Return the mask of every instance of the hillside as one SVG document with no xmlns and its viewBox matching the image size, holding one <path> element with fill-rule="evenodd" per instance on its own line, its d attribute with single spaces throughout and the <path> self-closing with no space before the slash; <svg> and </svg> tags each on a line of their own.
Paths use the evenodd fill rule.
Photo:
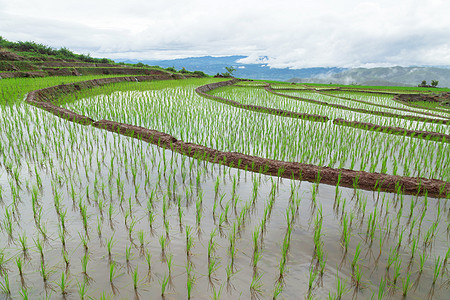
<svg viewBox="0 0 450 300">
<path fill-rule="evenodd" d="M 170 74 L 176 73 L 181 76 L 186 75 L 197 77 L 202 77 L 206 75 L 201 72 L 189 72 L 185 71 L 181 74 L 172 69 L 166 70 L 158 66 L 151 66 L 140 63 L 134 64 L 118 63 L 106 58 L 94 58 L 89 55 L 80 54 L 76 54 L 66 48 L 62 48 L 58 50 L 44 45 L 31 42 L 9 42 L 0 36 L 0 78 L 31 77 L 62 76 L 103 75 L 147 75 Z"/>
</svg>

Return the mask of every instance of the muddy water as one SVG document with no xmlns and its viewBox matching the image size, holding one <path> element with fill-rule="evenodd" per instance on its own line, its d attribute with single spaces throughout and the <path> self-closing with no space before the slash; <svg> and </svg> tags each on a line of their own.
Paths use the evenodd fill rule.
<svg viewBox="0 0 450 300">
<path fill-rule="evenodd" d="M 3 147 L 0 163 L 0 185 L 2 190 L 0 243 L 4 258 L 2 265 L 8 275 L 12 298 L 21 298 L 25 290 L 30 298 L 79 298 L 80 286 L 86 281 L 86 295 L 96 299 L 106 296 L 114 298 L 160 298 L 162 279 L 168 276 L 169 282 L 164 294 L 167 299 L 187 299 L 187 265 L 192 266 L 191 274 L 195 278 L 191 297 L 198 299 L 209 299 L 220 292 L 221 299 L 271 298 L 278 280 L 283 241 L 287 228 L 286 211 L 292 200 L 300 198 L 299 211 L 295 214 L 281 296 L 287 299 L 311 296 L 322 299 L 335 292 L 337 278 L 346 284 L 344 297 L 366 299 L 377 295 L 380 279 L 387 280 L 385 298 L 401 298 L 402 282 L 409 270 L 412 286 L 407 295 L 411 299 L 422 299 L 432 295 L 434 299 L 447 299 L 447 269 L 432 285 L 435 257 L 445 258 L 448 248 L 448 207 L 445 199 L 403 196 L 402 214 L 397 218 L 402 200 L 395 194 L 383 194 L 340 188 L 341 200 L 339 208 L 335 208 L 336 187 L 319 184 L 317 194 L 313 184 L 274 178 L 189 159 L 127 137 L 123 137 L 97 129 L 68 123 L 33 108 L 26 108 L 28 113 L 14 119 L 16 132 L 9 138 L 7 124 L 2 122 L 0 138 L 3 145 L 7 143 L 12 147 Z M 322 234 L 320 238 L 326 260 L 323 277 L 315 278 L 310 291 L 308 285 L 310 270 L 316 266 L 314 255 L 314 220 L 322 210 Z M 264 210 L 271 198 L 274 203 L 263 234 L 258 240 L 262 255 L 255 270 L 252 265 L 253 249 L 252 233 L 265 216 Z M 226 269 L 231 262 L 229 238 L 242 210 L 247 204 L 249 209 L 240 228 L 236 232 L 235 256 L 232 275 L 228 281 Z M 403 230 L 403 239 L 398 251 L 401 260 L 399 276 L 394 285 L 394 265 L 387 272 L 386 267 L 391 249 L 398 247 L 398 237 Z M 346 254 L 341 243 L 342 215 L 353 216 L 350 240 Z M 358 244 L 362 244 L 359 265 L 362 276 L 358 289 L 352 279 L 351 263 Z M 217 269 L 208 277 L 208 245 L 210 233 L 215 230 L 215 250 L 212 257 L 217 261 Z M 366 237 L 368 218 L 376 206 L 378 220 L 372 245 Z M 38 227 L 32 204 L 33 187 L 37 188 L 37 198 L 42 211 L 40 225 L 47 237 L 45 241 Z M 59 234 L 60 223 L 54 199 L 59 199 L 60 211 L 68 211 L 65 220 L 65 252 Z M 186 225 L 191 227 L 194 244 L 190 257 L 186 253 Z M 424 247 L 425 234 L 436 220 L 437 230 L 428 247 Z M 154 220 L 150 228 L 147 204 L 152 197 Z M 415 257 L 410 260 L 412 238 L 419 238 Z M 228 221 L 219 226 L 220 216 L 228 206 Z M 62 294 L 60 285 L 63 272 L 67 281 L 66 294 Z M 26 236 L 27 252 L 24 256 L 19 236 Z M 42 259 L 34 240 L 42 240 L 44 259 Z M 201 200 L 202 216 L 198 225 L 196 203 Z M 160 242 L 161 236 L 168 240 L 163 259 Z M 84 227 L 80 206 L 87 211 L 87 231 Z M 23 259 L 23 277 L 19 274 L 16 259 Z M 83 275 L 82 258 L 89 255 L 86 273 Z M 11 215 L 12 239 L 8 233 L 7 214 Z M 44 283 L 41 273 L 41 262 L 45 267 L 48 278 Z M 427 258 L 420 274 L 420 256 L 423 252 Z M 111 259 L 108 254 L 107 240 L 113 239 Z M 142 251 L 151 255 L 151 272 Z M 253 205 L 253 189 L 255 182 L 260 183 Z M 408 222 L 411 200 L 415 204 L 412 217 Z M 165 221 L 168 226 L 168 235 L 164 223 L 163 204 L 167 205 Z M 113 261 L 116 270 L 110 281 L 110 266 Z M 183 213 L 180 227 L 177 198 Z M 255 275 L 259 280 L 252 291 L 250 285 Z M 133 284 L 134 271 L 138 274 L 136 291 Z M 169 273 L 167 257 L 172 257 L 172 267 Z M 380 252 L 379 240 L 380 231 L 384 237 Z M 141 230 L 144 238 L 142 247 L 138 237 Z M 82 238 L 87 240 L 87 250 L 83 247 Z M 67 268 L 64 260 L 64 251 L 69 261 Z M 127 247 L 131 250 L 128 261 L 126 255 Z M 415 218 L 417 224 L 411 229 L 411 223 Z M 425 214 L 420 226 L 419 221 L 424 210 Z M 219 183 L 217 194 L 215 190 L 217 178 Z M 111 222 L 108 214 L 112 204 Z M 0 282 L 5 285 L 4 272 Z M 217 206 L 213 217 L 214 201 Z M 366 212 L 358 208 L 365 205 Z"/>
</svg>

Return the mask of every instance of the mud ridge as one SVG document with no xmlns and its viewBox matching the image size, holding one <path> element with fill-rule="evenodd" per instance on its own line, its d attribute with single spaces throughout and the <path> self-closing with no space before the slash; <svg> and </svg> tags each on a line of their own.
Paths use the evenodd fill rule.
<svg viewBox="0 0 450 300">
<path fill-rule="evenodd" d="M 288 95 L 281 93 L 276 92 L 275 90 L 271 89 L 270 85 L 265 87 L 265 90 L 270 93 L 280 96 L 302 101 L 309 102 L 321 105 L 326 106 L 352 111 L 381 116 L 388 117 L 398 118 L 408 120 L 418 121 L 437 124 L 450 125 L 450 120 L 446 120 L 438 119 L 434 118 L 420 117 L 409 115 L 403 115 L 386 112 L 373 111 L 365 109 L 357 108 L 352 108 L 342 105 L 337 104 L 333 104 L 323 101 Z"/>
<path fill-rule="evenodd" d="M 329 120 L 327 116 L 316 115 L 303 113 L 299 113 L 295 112 L 271 108 L 260 106 L 245 104 L 232 100 L 208 94 L 208 92 L 214 89 L 225 86 L 232 85 L 241 80 L 237 79 L 234 79 L 232 80 L 226 81 L 209 84 L 201 86 L 195 89 L 198 94 L 204 97 L 232 106 L 239 108 L 257 112 L 270 114 L 280 116 L 294 118 L 305 119 L 311 121 L 325 122 Z"/>
<path fill-rule="evenodd" d="M 450 184 L 444 181 L 433 179 L 406 177 L 344 169 L 338 169 L 294 162 L 287 162 L 258 157 L 235 152 L 224 152 L 193 143 L 187 143 L 165 133 L 137 126 L 106 120 L 95 121 L 85 116 L 80 115 L 65 109 L 56 107 L 52 102 L 57 95 L 67 92 L 115 82 L 140 80 L 144 78 L 128 77 L 107 78 L 56 86 L 32 92 L 28 94 L 26 102 L 40 107 L 72 122 L 79 122 L 99 128 L 145 141 L 190 157 L 249 171 L 298 180 L 302 180 L 327 184 L 374 191 L 395 192 L 400 191 L 404 194 L 419 195 L 427 194 L 434 197 L 450 197 Z"/>
<path fill-rule="evenodd" d="M 333 123 L 337 125 L 345 126 L 372 131 L 380 131 L 384 133 L 395 134 L 399 135 L 412 137 L 416 138 L 427 139 L 435 141 L 444 142 L 450 143 L 450 135 L 434 132 L 423 131 L 415 130 L 410 130 L 398 127 L 382 126 L 370 123 L 355 121 L 349 121 L 341 118 L 333 119 Z"/>
</svg>

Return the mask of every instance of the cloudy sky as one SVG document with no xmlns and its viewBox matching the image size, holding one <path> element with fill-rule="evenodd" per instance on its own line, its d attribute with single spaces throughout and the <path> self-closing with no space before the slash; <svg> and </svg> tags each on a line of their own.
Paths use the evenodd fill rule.
<svg viewBox="0 0 450 300">
<path fill-rule="evenodd" d="M 66 47 L 80 53 L 89 53 L 95 57 L 106 57 L 114 59 L 165 59 L 209 55 L 213 56 L 246 55 L 245 63 L 257 62 L 263 56 L 268 57 L 267 61 L 270 66 L 295 68 L 327 66 L 353 67 L 425 65 L 450 65 L 450 0 L 379 0 L 375 1 L 353 0 L 298 0 L 294 1 L 240 0 L 215 1 L 191 0 L 76 0 L 0 0 L 0 35 L 11 41 L 35 41 L 57 48 Z"/>
</svg>

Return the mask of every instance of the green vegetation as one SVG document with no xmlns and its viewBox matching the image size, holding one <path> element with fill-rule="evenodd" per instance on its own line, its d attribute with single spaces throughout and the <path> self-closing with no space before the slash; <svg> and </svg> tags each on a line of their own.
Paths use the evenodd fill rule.
<svg viewBox="0 0 450 300">
<path fill-rule="evenodd" d="M 396 193 L 358 189 L 361 183 L 355 179 L 353 188 L 346 188 L 340 180 L 336 187 L 321 183 L 321 175 L 314 183 L 263 175 L 264 170 L 245 170 L 207 162 L 182 155 L 135 138 L 67 121 L 23 102 L 24 95 L 33 89 L 91 77 L 44 78 L 2 79 L 0 83 L 5 96 L 0 111 L 0 292 L 6 297 L 41 298 L 54 293 L 67 297 L 77 292 L 80 298 L 97 299 L 110 294 L 126 298 L 159 296 L 179 298 L 219 297 L 234 298 L 322 298 L 343 299 L 351 295 L 363 299 L 390 297 L 445 298 L 449 257 L 447 203 L 449 196 L 407 195 L 399 188 Z M 185 141 L 204 145 L 219 150 L 332 167 L 449 181 L 448 163 L 450 150 L 448 143 L 341 126 L 328 122 L 321 123 L 249 111 L 200 97 L 194 90 L 198 86 L 224 80 L 203 77 L 202 79 L 118 83 L 60 96 L 60 105 L 98 120 L 109 119 L 165 132 Z M 256 81 L 211 91 L 215 95 L 244 103 L 364 121 L 449 134 L 448 125 L 367 115 L 270 94 Z M 299 90 L 294 92 L 314 100 L 366 107 L 372 103 L 390 106 L 379 111 L 400 111 L 401 107 L 388 95 L 366 94 L 360 91 L 342 91 L 325 95 Z M 333 97 L 338 95 L 368 102 L 364 103 Z M 291 87 L 278 82 L 276 88 Z"/>
</svg>

